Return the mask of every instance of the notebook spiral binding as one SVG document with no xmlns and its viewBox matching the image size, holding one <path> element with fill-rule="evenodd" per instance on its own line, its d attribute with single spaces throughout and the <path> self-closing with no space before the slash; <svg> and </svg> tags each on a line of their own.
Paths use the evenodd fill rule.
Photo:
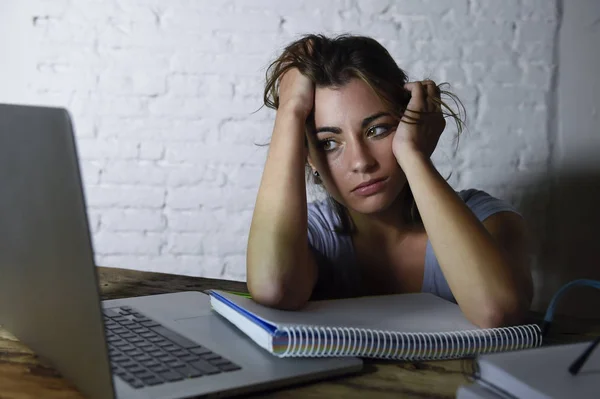
<svg viewBox="0 0 600 399">
<path fill-rule="evenodd" d="M 483 353 L 517 350 L 542 345 L 541 329 L 537 324 L 457 332 L 429 333 L 400 333 L 378 330 L 343 327 L 320 327 L 316 326 L 282 327 L 278 330 L 275 354 L 280 357 L 338 357 L 351 356 L 381 358 L 385 359 L 430 360 L 460 358 Z"/>
</svg>

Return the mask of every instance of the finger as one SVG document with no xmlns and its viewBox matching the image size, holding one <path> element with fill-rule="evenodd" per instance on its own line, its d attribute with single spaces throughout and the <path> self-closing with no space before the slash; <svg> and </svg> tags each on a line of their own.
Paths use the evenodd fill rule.
<svg viewBox="0 0 600 399">
<path fill-rule="evenodd" d="M 425 84 L 427 95 L 428 110 L 432 112 L 437 112 L 441 111 L 440 95 L 440 91 L 438 87 L 433 82 L 430 84 Z"/>
<path fill-rule="evenodd" d="M 411 95 L 410 101 L 407 106 L 407 110 L 419 112 L 426 110 L 426 92 L 421 82 L 410 82 L 405 84 L 404 88 L 410 91 Z M 418 117 L 415 112 L 411 112 L 413 117 Z"/>
</svg>

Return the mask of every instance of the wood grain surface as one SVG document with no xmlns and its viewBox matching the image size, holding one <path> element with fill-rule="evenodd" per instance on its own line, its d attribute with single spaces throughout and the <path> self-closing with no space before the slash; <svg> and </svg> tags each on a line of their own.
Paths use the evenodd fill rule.
<svg viewBox="0 0 600 399">
<path fill-rule="evenodd" d="M 452 398 L 460 384 L 470 383 L 475 363 L 470 359 L 444 361 L 414 362 L 366 360 L 364 369 L 360 373 L 314 383 L 294 386 L 253 395 L 257 397 L 282 398 L 330 398 L 334 397 L 355 398 Z M 51 366 L 40 359 L 27 347 L 19 342 L 14 336 L 0 326 L 0 399 L 32 398 L 57 399 L 83 397 L 72 385 L 58 374 Z M 212 288 L 247 292 L 246 283 L 220 280 L 102 267 L 98 267 L 98 273 L 102 299 L 109 299 L 195 290 L 200 291 Z M 577 319 L 561 317 L 553 326 L 548 342 L 553 343 L 573 342 L 590 339 L 600 334 L 600 319 Z M 531 313 L 532 321 L 538 321 L 542 315 Z"/>
</svg>

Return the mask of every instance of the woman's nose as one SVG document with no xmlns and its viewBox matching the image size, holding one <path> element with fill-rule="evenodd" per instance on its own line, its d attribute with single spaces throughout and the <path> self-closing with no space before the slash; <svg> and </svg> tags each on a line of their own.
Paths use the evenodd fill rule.
<svg viewBox="0 0 600 399">
<path fill-rule="evenodd" d="M 349 146 L 349 158 L 350 166 L 353 172 L 358 173 L 362 173 L 367 172 L 375 166 L 377 162 L 375 158 L 371 152 L 367 144 L 360 140 L 354 140 Z"/>
</svg>

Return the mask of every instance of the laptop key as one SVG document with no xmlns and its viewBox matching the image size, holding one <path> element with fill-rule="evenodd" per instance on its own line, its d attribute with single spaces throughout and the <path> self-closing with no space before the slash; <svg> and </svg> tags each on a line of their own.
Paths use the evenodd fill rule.
<svg viewBox="0 0 600 399">
<path fill-rule="evenodd" d="M 163 349 L 172 353 L 180 351 L 182 348 L 176 345 L 170 345 L 168 346 L 164 346 Z"/>
<path fill-rule="evenodd" d="M 112 309 L 103 309 L 102 313 L 103 311 L 104 316 L 111 318 L 118 317 L 119 315 L 119 313 Z"/>
<path fill-rule="evenodd" d="M 190 362 L 190 365 L 195 368 L 201 371 L 205 374 L 216 374 L 222 372 L 218 368 L 214 366 L 203 360 L 197 360 L 199 361 Z"/>
<path fill-rule="evenodd" d="M 190 352 L 184 349 L 179 349 L 175 351 L 171 351 L 172 355 L 179 357 L 181 357 L 190 354 Z"/>
<path fill-rule="evenodd" d="M 138 367 L 139 365 L 138 363 L 130 360 L 125 362 L 119 363 L 120 366 L 128 370 L 129 370 L 132 368 Z"/>
<path fill-rule="evenodd" d="M 119 335 L 124 339 L 128 339 L 132 338 L 137 337 L 137 335 L 133 333 L 129 332 L 127 332 Z"/>
<path fill-rule="evenodd" d="M 152 359 L 145 361 L 141 361 L 141 364 L 145 367 L 149 368 L 151 367 L 160 365 L 161 363 L 154 359 Z"/>
<path fill-rule="evenodd" d="M 134 388 L 138 389 L 144 387 L 145 384 L 141 381 L 140 380 L 136 380 L 128 383 Z"/>
<path fill-rule="evenodd" d="M 140 342 L 135 344 L 135 345 L 144 350 L 147 350 L 145 349 L 153 346 L 152 343 L 151 343 L 147 341 L 142 341 Z"/>
<path fill-rule="evenodd" d="M 241 367 L 233 363 L 228 363 L 226 364 L 218 365 L 218 368 L 221 370 L 226 372 L 240 370 L 241 368 Z"/>
<path fill-rule="evenodd" d="M 110 357 L 111 361 L 113 361 L 119 363 L 126 361 L 129 358 L 123 355 L 119 354 L 120 355 L 112 356 Z"/>
<path fill-rule="evenodd" d="M 153 331 L 160 335 L 181 346 L 185 348 L 191 348 L 199 346 L 198 344 L 183 336 L 163 326 L 157 326 L 149 328 Z"/>
<path fill-rule="evenodd" d="M 224 364 L 230 363 L 231 362 L 227 359 L 220 357 L 220 358 L 208 360 L 210 364 L 211 364 L 218 367 L 219 365 Z"/>
<path fill-rule="evenodd" d="M 201 355 L 201 358 L 205 360 L 209 360 L 220 359 L 221 357 L 221 356 L 215 353 L 211 353 L 207 354 Z"/>
<path fill-rule="evenodd" d="M 135 350 L 127 352 L 127 355 L 131 357 L 135 357 L 145 355 L 145 353 L 141 350 L 136 348 Z"/>
<path fill-rule="evenodd" d="M 170 370 L 166 366 L 160 363 L 156 364 L 158 365 L 150 366 L 148 367 L 150 370 L 156 373 L 164 372 Z"/>
<path fill-rule="evenodd" d="M 139 334 L 143 333 L 150 332 L 147 328 L 142 326 L 138 324 L 137 326 L 129 326 L 130 330 L 134 332 Z"/>
<path fill-rule="evenodd" d="M 143 380 L 154 376 L 154 374 L 153 374 L 147 370 L 143 370 L 143 371 L 136 373 L 136 377 L 137 377 Z"/>
<path fill-rule="evenodd" d="M 158 358 L 162 356 L 169 356 L 169 354 L 165 352 L 158 349 L 159 350 L 147 350 L 146 353 L 153 357 Z"/>
<path fill-rule="evenodd" d="M 213 352 L 208 349 L 204 347 L 200 346 L 195 348 L 190 348 L 189 351 L 194 354 L 198 355 L 202 355 L 210 353 L 212 353 Z"/>
<path fill-rule="evenodd" d="M 186 364 L 177 359 L 176 359 L 172 361 L 165 361 L 165 363 L 169 366 L 173 368 L 184 367 L 185 365 Z"/>
<path fill-rule="evenodd" d="M 141 325 L 150 328 L 161 326 L 159 323 L 152 320 L 147 320 L 149 321 L 142 321 L 138 323 Z"/>
<path fill-rule="evenodd" d="M 110 330 L 116 333 L 117 332 L 113 330 L 118 330 L 122 328 L 119 324 L 115 323 L 110 323 L 112 324 L 105 323 L 105 325 L 106 329 Z"/>
<path fill-rule="evenodd" d="M 155 376 L 142 379 L 142 381 L 147 385 L 152 386 L 160 384 L 162 384 L 164 381 L 160 378 L 156 376 Z"/>
<path fill-rule="evenodd" d="M 188 362 L 199 360 L 202 359 L 198 356 L 193 354 L 188 354 L 190 355 L 186 355 L 179 358 L 182 360 Z"/>
<path fill-rule="evenodd" d="M 138 374 L 146 371 L 147 370 L 143 367 L 139 365 L 135 366 L 137 367 L 131 367 L 129 370 L 128 368 L 129 372 L 130 372 L 137 375 Z"/>
<path fill-rule="evenodd" d="M 185 367 L 177 368 L 177 371 L 183 375 L 188 378 L 192 378 L 199 377 L 205 374 L 201 372 L 202 371 L 193 368 L 187 365 L 183 366 Z"/>
<path fill-rule="evenodd" d="M 176 381 L 182 380 L 184 378 L 183 375 L 175 371 L 166 371 L 168 372 L 159 373 L 160 377 L 167 381 L 171 382 Z"/>
<path fill-rule="evenodd" d="M 137 356 L 133 356 L 133 357 L 136 361 L 141 362 L 145 361 L 152 360 L 152 357 L 151 357 L 144 353 L 141 353 L 143 354 Z"/>
</svg>

